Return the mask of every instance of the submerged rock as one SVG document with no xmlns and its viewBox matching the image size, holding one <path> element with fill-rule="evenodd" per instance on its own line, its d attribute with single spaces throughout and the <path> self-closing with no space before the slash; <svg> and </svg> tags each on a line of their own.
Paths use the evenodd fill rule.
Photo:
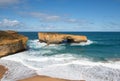
<svg viewBox="0 0 120 81">
<path fill-rule="evenodd" d="M 40 42 L 44 42 L 48 44 L 59 44 L 64 42 L 69 43 L 74 43 L 87 42 L 87 37 L 85 36 L 77 35 L 65 34 L 53 33 L 49 33 L 41 32 L 39 33 L 38 34 L 39 40 Z"/>
<path fill-rule="evenodd" d="M 14 31 L 0 31 L 0 57 L 4 56 L 18 52 L 25 50 L 27 47 L 26 43 L 27 43 L 28 38 L 22 35 L 21 35 Z"/>
</svg>

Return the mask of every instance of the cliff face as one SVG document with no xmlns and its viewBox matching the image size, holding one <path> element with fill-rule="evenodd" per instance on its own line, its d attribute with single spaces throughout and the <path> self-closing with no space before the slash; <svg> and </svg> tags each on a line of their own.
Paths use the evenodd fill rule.
<svg viewBox="0 0 120 81">
<path fill-rule="evenodd" d="M 48 44 L 59 44 L 65 42 L 70 43 L 74 43 L 87 42 L 87 37 L 85 36 L 74 35 L 66 34 L 50 33 L 46 33 L 40 32 L 42 33 L 38 33 L 39 40 L 40 42 L 44 42 Z"/>
<path fill-rule="evenodd" d="M 23 35 L 21 35 L 14 31 L 5 31 L 10 34 L 14 37 L 18 39 L 22 40 L 23 45 L 25 49 L 27 48 L 26 44 L 28 40 L 28 37 L 26 37 Z"/>
<path fill-rule="evenodd" d="M 14 31 L 0 31 L 0 57 L 15 53 L 21 51 L 25 50 L 27 47 L 26 45 L 28 38 L 22 35 L 21 35 Z"/>
</svg>

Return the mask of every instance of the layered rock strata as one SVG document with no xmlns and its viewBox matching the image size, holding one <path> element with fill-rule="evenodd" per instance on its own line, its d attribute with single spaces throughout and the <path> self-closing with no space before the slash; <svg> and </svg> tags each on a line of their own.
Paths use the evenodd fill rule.
<svg viewBox="0 0 120 81">
<path fill-rule="evenodd" d="M 48 44 L 59 44 L 64 42 L 69 43 L 74 43 L 87 42 L 87 37 L 86 36 L 78 35 L 65 34 L 53 33 L 49 33 L 41 32 L 39 33 L 38 34 L 39 40 L 40 42 L 44 42 Z"/>
<path fill-rule="evenodd" d="M 25 50 L 27 47 L 26 43 L 27 43 L 28 38 L 25 36 L 21 35 L 14 31 L 0 31 L 0 57 L 1 57 L 11 54 Z"/>
</svg>

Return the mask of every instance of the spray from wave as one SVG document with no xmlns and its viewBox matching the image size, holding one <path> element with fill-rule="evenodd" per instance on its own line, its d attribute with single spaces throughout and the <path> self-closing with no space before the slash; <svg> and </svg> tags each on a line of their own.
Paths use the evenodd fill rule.
<svg viewBox="0 0 120 81">
<path fill-rule="evenodd" d="M 48 45 L 45 43 L 40 43 L 38 39 L 34 40 L 29 40 L 28 44 L 29 44 L 30 47 L 34 47 L 38 48 Z M 93 44 L 94 42 L 90 40 L 87 40 L 87 42 L 75 43 L 71 43 L 71 45 L 77 45 L 84 46 Z M 51 44 L 48 46 L 56 46 L 56 44 Z M 65 44 L 61 44 L 59 45 L 63 45 Z"/>
<path fill-rule="evenodd" d="M 73 45 L 77 45 L 84 46 L 93 44 L 93 41 L 89 40 L 87 40 L 87 42 L 75 43 L 70 44 Z"/>
</svg>

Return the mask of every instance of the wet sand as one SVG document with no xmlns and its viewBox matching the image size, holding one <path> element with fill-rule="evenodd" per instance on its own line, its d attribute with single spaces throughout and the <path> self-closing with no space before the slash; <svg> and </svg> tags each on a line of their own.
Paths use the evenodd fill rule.
<svg viewBox="0 0 120 81">
<path fill-rule="evenodd" d="M 5 66 L 0 65 L 0 79 L 1 79 L 7 70 L 7 68 L 3 67 Z"/>
<path fill-rule="evenodd" d="M 84 80 L 67 80 L 63 79 L 53 78 L 45 76 L 34 76 L 26 79 L 20 80 L 18 81 L 86 81 Z"/>
</svg>

